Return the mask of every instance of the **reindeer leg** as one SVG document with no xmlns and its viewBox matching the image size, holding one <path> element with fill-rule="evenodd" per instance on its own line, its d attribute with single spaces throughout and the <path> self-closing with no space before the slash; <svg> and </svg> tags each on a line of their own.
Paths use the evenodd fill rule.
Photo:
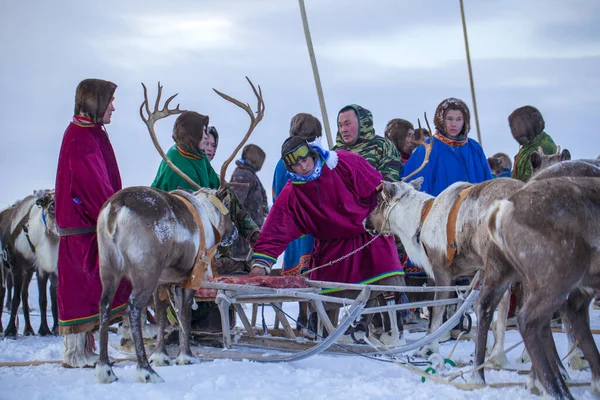
<svg viewBox="0 0 600 400">
<path fill-rule="evenodd" d="M 18 333 L 16 324 L 17 312 L 20 304 L 21 296 L 21 290 L 23 283 L 23 268 L 25 264 L 22 260 L 14 259 L 12 281 L 13 290 L 11 302 L 10 315 L 9 323 L 4 332 L 5 337 L 16 339 Z"/>
<path fill-rule="evenodd" d="M 535 290 L 532 289 L 530 294 L 517 318 L 520 331 L 532 360 L 532 370 L 535 369 L 535 375 L 542 385 L 546 393 L 553 398 L 568 399 L 573 399 L 556 363 L 555 357 L 552 349 L 555 345 L 550 327 L 550 318 L 559 305 L 561 294 L 557 293 L 545 294 L 543 289 L 539 288 Z M 547 301 L 550 299 L 559 299 L 554 301 Z"/>
<path fill-rule="evenodd" d="M 100 330 L 99 335 L 100 349 L 99 358 L 95 368 L 95 377 L 97 382 L 102 383 L 112 383 L 118 379 L 112 369 L 108 355 L 108 333 L 109 323 L 111 319 L 111 306 L 121 278 L 112 277 L 107 274 L 102 274 L 104 268 L 101 268 L 103 292 L 102 293 L 99 306 L 99 314 Z"/>
<path fill-rule="evenodd" d="M 510 280 L 505 278 L 503 282 L 492 282 L 488 279 L 489 275 L 485 275 L 484 284 L 480 296 L 478 311 L 478 316 L 477 339 L 475 357 L 475 367 L 479 366 L 483 364 L 487 345 L 488 331 L 493 318 L 493 315 L 499 303 L 504 296 L 510 284 Z M 484 368 L 481 368 L 472 375 L 471 379 L 473 382 L 484 383 L 485 381 Z"/>
<path fill-rule="evenodd" d="M 153 366 L 161 366 L 170 365 L 171 361 L 165 346 L 165 330 L 167 323 L 167 314 L 168 302 L 160 300 L 158 287 L 154 295 L 156 314 L 156 319 L 158 326 L 156 345 L 153 353 L 150 358 L 150 361 Z"/>
<path fill-rule="evenodd" d="M 180 365 L 191 364 L 197 361 L 195 356 L 192 353 L 190 347 L 191 321 L 191 309 L 195 291 L 190 289 L 182 289 L 183 294 L 182 298 L 180 327 L 179 336 L 180 339 L 179 344 L 180 348 L 178 357 L 177 358 L 177 364 Z"/>
<path fill-rule="evenodd" d="M 57 336 L 58 332 L 58 314 L 57 297 L 57 293 L 58 277 L 56 271 L 50 275 L 50 279 L 51 285 L 50 284 L 51 306 L 52 310 L 53 322 L 52 334 Z"/>
<path fill-rule="evenodd" d="M 34 271 L 32 268 L 27 268 L 22 286 L 21 296 L 22 300 L 22 306 L 25 323 L 23 334 L 25 336 L 31 336 L 36 334 L 32 327 L 30 321 L 30 309 L 28 303 L 29 287 Z"/>
<path fill-rule="evenodd" d="M 592 334 L 590 329 L 589 306 L 591 301 L 591 297 L 581 291 L 577 290 L 570 295 L 562 309 L 563 320 L 576 340 L 578 341 L 581 349 L 592 371 L 592 393 L 596 396 L 600 396 L 600 355 Z"/>
<path fill-rule="evenodd" d="M 12 271 L 7 274 L 6 283 L 6 303 L 7 311 L 11 311 L 12 307 L 12 301 L 13 295 L 12 297 L 14 282 L 13 273 Z"/>
<path fill-rule="evenodd" d="M 38 333 L 41 336 L 46 336 L 52 334 L 48 326 L 46 313 L 47 309 L 47 283 L 49 276 L 47 273 L 38 271 L 36 271 L 38 287 L 39 295 L 39 307 L 41 320 L 40 323 L 40 327 Z"/>
<path fill-rule="evenodd" d="M 510 306 L 511 290 L 509 286 L 497 307 L 497 317 L 495 325 L 492 329 L 494 337 L 494 345 L 490 354 L 490 359 L 494 359 L 494 366 L 503 367 L 507 362 L 507 358 L 504 352 L 505 338 L 508 314 Z"/>
<path fill-rule="evenodd" d="M 436 306 L 431 309 L 430 322 L 427 333 L 429 334 L 438 329 L 442 325 L 445 306 Z M 450 268 L 445 268 L 434 268 L 435 274 L 435 286 L 450 286 L 452 283 L 452 278 Z M 431 354 L 439 352 L 439 340 L 435 340 L 429 344 L 424 346 L 415 353 L 416 356 L 423 358 L 428 358 Z M 450 298 L 450 292 L 436 292 L 434 299 L 437 300 L 442 300 Z"/>
<path fill-rule="evenodd" d="M 134 287 L 127 306 L 127 310 L 130 320 L 130 325 L 131 333 L 136 350 L 137 362 L 136 380 L 145 383 L 150 383 L 163 382 L 163 379 L 151 368 L 145 351 L 142 331 L 141 326 L 141 318 L 142 312 L 145 312 L 146 306 L 152 294 L 150 291 L 138 293 L 135 287 Z"/>
<path fill-rule="evenodd" d="M 4 308 L 4 302 L 6 291 L 6 285 L 8 278 L 8 273 L 0 261 L 0 268 L 3 268 L 6 278 L 4 281 L 0 282 L 0 332 L 4 331 L 3 330 L 2 320 L 1 316 L 3 312 Z"/>
</svg>

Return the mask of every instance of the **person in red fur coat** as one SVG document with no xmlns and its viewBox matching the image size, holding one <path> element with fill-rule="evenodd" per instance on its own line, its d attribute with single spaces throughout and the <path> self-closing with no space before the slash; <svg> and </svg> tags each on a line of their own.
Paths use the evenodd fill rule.
<svg viewBox="0 0 600 400">
<path fill-rule="evenodd" d="M 114 107 L 113 103 L 116 85 L 108 81 L 96 79 L 86 79 L 79 83 L 76 92 L 74 117 L 64 134 L 59 156 L 56 180 L 55 202 L 56 218 L 60 236 L 58 263 L 58 293 L 59 333 L 65 337 L 64 367 L 92 367 L 99 356 L 93 353 L 93 337 L 90 332 L 99 322 L 99 304 L 102 288 L 99 272 L 99 265 L 96 223 L 101 207 L 109 197 L 122 188 L 120 173 L 112 146 L 104 126 L 110 123 Z M 118 317 L 125 308 L 131 289 L 129 281 L 122 281 L 113 301 L 113 316 Z"/>
</svg>

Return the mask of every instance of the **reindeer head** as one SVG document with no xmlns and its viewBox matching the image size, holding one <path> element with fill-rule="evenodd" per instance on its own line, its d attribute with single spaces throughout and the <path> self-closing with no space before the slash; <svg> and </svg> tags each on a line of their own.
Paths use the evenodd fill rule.
<svg viewBox="0 0 600 400">
<path fill-rule="evenodd" d="M 538 151 L 531 154 L 530 159 L 531 164 L 532 168 L 532 175 L 534 175 L 540 171 L 550 166 L 558 163 L 562 161 L 570 160 L 571 156 L 569 150 L 566 149 L 561 152 L 560 150 L 560 146 L 558 146 L 556 154 L 549 155 L 545 155 L 542 148 L 538 146 Z"/>
<path fill-rule="evenodd" d="M 194 197 L 200 200 L 204 208 L 208 213 L 211 224 L 218 230 L 221 237 L 221 245 L 226 246 L 230 246 L 237 237 L 238 233 L 237 229 L 231 219 L 228 208 L 225 203 L 227 199 L 220 200 L 217 196 L 217 191 L 209 189 L 203 188 L 194 193 Z"/>
<path fill-rule="evenodd" d="M 382 181 L 379 192 L 377 196 L 377 205 L 368 217 L 363 221 L 363 225 L 368 233 L 374 236 L 378 234 L 389 235 L 394 234 L 390 217 L 391 212 L 402 200 L 409 193 L 419 190 L 423 181 L 423 177 L 420 177 L 408 183 L 402 182 L 390 182 Z"/>
<path fill-rule="evenodd" d="M 54 202 L 55 190 L 38 190 L 34 191 L 34 195 L 36 198 L 36 206 L 40 207 L 42 211 L 42 218 L 46 229 L 46 233 L 58 236 L 58 230 L 56 222 L 55 211 L 55 200 Z"/>
</svg>

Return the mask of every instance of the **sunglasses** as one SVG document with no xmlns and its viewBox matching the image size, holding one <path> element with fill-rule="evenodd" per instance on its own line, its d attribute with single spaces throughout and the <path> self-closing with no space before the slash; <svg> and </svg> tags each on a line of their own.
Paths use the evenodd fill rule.
<svg viewBox="0 0 600 400">
<path fill-rule="evenodd" d="M 309 147 L 305 144 L 301 144 L 300 146 L 293 150 L 289 152 L 283 157 L 286 164 L 291 167 L 294 166 L 308 158 L 310 151 Z"/>
</svg>

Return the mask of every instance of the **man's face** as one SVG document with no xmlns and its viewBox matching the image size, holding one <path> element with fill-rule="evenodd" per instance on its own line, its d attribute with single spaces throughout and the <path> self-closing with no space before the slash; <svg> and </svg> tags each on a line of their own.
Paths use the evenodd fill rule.
<svg viewBox="0 0 600 400">
<path fill-rule="evenodd" d="M 464 125 L 464 120 L 463 115 L 461 111 L 451 109 L 446 112 L 444 119 L 444 122 L 447 136 L 454 138 L 458 136 L 462 130 Z"/>
<path fill-rule="evenodd" d="M 338 129 L 341 135 L 343 140 L 346 144 L 351 145 L 357 141 L 358 137 L 359 129 L 358 118 L 354 110 L 348 110 L 339 114 L 338 121 Z"/>
<path fill-rule="evenodd" d="M 114 96 L 113 96 L 103 116 L 102 123 L 105 124 L 110 124 L 113 111 L 115 111 L 115 108 L 113 103 L 114 101 Z"/>
</svg>

